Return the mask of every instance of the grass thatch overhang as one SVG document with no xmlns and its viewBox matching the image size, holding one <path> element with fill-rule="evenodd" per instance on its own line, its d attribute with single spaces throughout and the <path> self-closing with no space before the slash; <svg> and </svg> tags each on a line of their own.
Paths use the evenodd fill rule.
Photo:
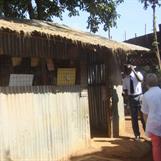
<svg viewBox="0 0 161 161">
<path fill-rule="evenodd" d="M 107 38 L 99 36 L 89 33 L 76 30 L 75 30 L 64 25 L 60 25 L 56 23 L 49 22 L 36 20 L 27 20 L 7 19 L 1 18 L 0 21 L 0 29 L 3 33 L 4 31 L 18 34 L 30 37 L 30 36 L 34 37 L 32 36 L 38 35 L 44 38 L 44 37 L 49 39 L 51 38 L 61 42 L 66 41 L 73 44 L 83 46 L 81 47 L 96 48 L 102 48 L 110 50 L 114 52 L 114 53 L 120 50 L 125 51 L 128 55 L 128 53 L 141 52 L 147 52 L 150 50 L 149 49 L 135 45 L 130 44 L 121 42 L 117 42 L 112 40 L 108 40 Z"/>
</svg>

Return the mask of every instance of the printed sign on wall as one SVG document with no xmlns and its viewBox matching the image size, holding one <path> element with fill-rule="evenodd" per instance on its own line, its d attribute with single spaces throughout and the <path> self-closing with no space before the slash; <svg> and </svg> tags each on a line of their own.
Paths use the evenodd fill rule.
<svg viewBox="0 0 161 161">
<path fill-rule="evenodd" d="M 76 76 L 76 69 L 74 68 L 58 68 L 57 75 L 57 85 L 74 85 L 75 84 Z"/>
</svg>

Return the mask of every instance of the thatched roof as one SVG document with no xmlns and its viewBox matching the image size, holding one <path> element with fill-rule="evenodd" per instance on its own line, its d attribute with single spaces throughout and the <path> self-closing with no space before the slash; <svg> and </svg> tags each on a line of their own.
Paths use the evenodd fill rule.
<svg viewBox="0 0 161 161">
<path fill-rule="evenodd" d="M 18 33 L 22 32 L 25 34 L 30 35 L 34 32 L 41 33 L 39 34 L 44 34 L 49 37 L 52 36 L 57 36 L 70 40 L 74 43 L 78 43 L 77 42 L 84 44 L 82 45 L 97 45 L 101 47 L 105 47 L 109 49 L 115 50 L 120 49 L 127 51 L 138 51 L 136 50 L 143 51 L 147 51 L 150 49 L 145 48 L 135 45 L 130 45 L 132 44 L 118 42 L 111 40 L 109 40 L 106 38 L 89 33 L 76 30 L 75 30 L 64 25 L 60 25 L 56 23 L 46 22 L 47 21 L 31 20 L 18 20 L 4 19 L 0 19 L 0 28 L 1 30 L 5 29 L 6 30 L 7 29 L 14 32 L 18 32 Z"/>
</svg>

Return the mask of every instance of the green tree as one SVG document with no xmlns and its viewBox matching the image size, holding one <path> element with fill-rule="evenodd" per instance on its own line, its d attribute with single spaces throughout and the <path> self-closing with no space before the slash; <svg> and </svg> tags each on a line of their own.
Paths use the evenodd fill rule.
<svg viewBox="0 0 161 161">
<path fill-rule="evenodd" d="M 150 6 L 149 5 L 152 7 L 153 13 L 153 30 L 154 36 L 152 45 L 153 47 L 153 49 L 157 57 L 159 68 L 160 70 L 161 68 L 161 63 L 159 50 L 157 38 L 156 22 L 156 8 L 157 4 L 159 6 L 161 5 L 160 2 L 161 0 L 140 0 L 142 4 L 143 3 L 144 4 L 144 8 L 146 9 Z"/>
<path fill-rule="evenodd" d="M 119 16 L 116 10 L 117 6 L 125 0 L 0 0 L 0 11 L 1 15 L 6 17 L 13 18 L 25 18 L 29 17 L 31 19 L 36 19 L 40 20 L 53 21 L 54 17 L 59 17 L 62 21 L 62 16 L 63 12 L 68 11 L 69 11 L 69 17 L 79 15 L 80 10 L 81 11 L 85 11 L 90 14 L 87 20 L 87 28 L 91 30 L 89 31 L 94 32 L 94 33 L 98 31 L 100 25 L 103 25 L 105 31 L 109 30 L 112 27 L 116 26 L 116 21 Z"/>
</svg>

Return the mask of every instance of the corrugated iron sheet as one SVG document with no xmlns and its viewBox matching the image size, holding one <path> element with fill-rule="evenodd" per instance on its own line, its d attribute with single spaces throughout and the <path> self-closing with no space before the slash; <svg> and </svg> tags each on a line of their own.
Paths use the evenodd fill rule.
<svg viewBox="0 0 161 161">
<path fill-rule="evenodd" d="M 90 86 L 88 87 L 89 103 L 90 119 L 90 123 L 92 136 L 98 136 L 96 135 L 106 136 L 107 138 L 108 134 L 108 115 L 108 108 L 107 99 L 106 95 L 103 94 L 103 88 L 105 88 L 105 86 Z"/>
<path fill-rule="evenodd" d="M 88 146 L 90 138 L 88 104 L 87 97 L 83 95 L 82 98 L 80 92 L 81 92 L 80 87 L 76 86 L 70 87 L 47 87 L 12 87 L 0 88 L 0 160 L 25 161 L 31 160 L 38 161 L 51 161 L 62 161 L 67 160 L 70 154 L 80 149 Z"/>
</svg>

